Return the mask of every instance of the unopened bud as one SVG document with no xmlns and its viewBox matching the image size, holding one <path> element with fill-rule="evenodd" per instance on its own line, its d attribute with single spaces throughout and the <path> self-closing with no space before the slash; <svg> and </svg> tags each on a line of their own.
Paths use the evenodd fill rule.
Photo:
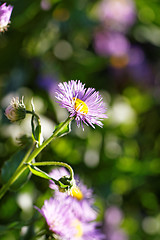
<svg viewBox="0 0 160 240">
<path fill-rule="evenodd" d="M 6 108 L 5 113 L 6 117 L 12 122 L 18 121 L 24 119 L 26 115 L 26 110 L 25 106 L 23 102 L 23 96 L 21 100 L 20 101 L 18 97 L 14 98 L 12 98 L 12 99 L 9 106 Z"/>
<path fill-rule="evenodd" d="M 65 176 L 61 177 L 58 181 L 60 185 L 57 187 L 59 187 L 59 191 L 62 192 L 67 192 L 69 194 L 71 189 L 75 183 L 75 181 L 70 179 L 70 177 L 68 176 Z"/>
</svg>

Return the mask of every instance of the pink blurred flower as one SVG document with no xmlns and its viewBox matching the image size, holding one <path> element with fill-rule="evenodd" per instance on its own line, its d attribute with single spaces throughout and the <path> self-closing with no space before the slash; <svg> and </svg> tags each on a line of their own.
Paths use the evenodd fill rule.
<svg viewBox="0 0 160 240">
<path fill-rule="evenodd" d="M 0 7 L 0 32 L 2 32 L 6 30 L 7 30 L 8 25 L 10 22 L 10 18 L 13 8 L 11 5 L 6 6 L 6 3 L 3 3 Z"/>
<path fill-rule="evenodd" d="M 123 214 L 121 210 L 117 207 L 115 206 L 111 206 L 113 207 L 108 208 L 105 213 L 105 220 L 107 227 L 108 225 L 111 226 L 116 226 L 120 224 L 123 218 Z"/>
<path fill-rule="evenodd" d="M 103 23 L 108 27 L 111 29 L 118 31 L 124 31 L 128 29 L 134 22 L 136 17 L 136 13 L 134 3 L 132 0 L 103 0 L 100 4 L 99 9 L 99 13 L 98 11 L 99 18 L 101 21 Z"/>
<path fill-rule="evenodd" d="M 97 31 L 94 37 L 94 46 L 96 53 L 102 56 L 116 56 L 118 57 L 126 55 L 128 53 L 130 46 L 130 44 L 126 37 L 121 33 L 117 32 L 113 32 L 107 31 L 101 30 L 103 31 Z"/>
</svg>

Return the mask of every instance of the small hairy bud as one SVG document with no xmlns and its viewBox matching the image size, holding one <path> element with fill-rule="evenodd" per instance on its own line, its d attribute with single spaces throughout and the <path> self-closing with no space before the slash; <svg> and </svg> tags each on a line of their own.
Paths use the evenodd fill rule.
<svg viewBox="0 0 160 240">
<path fill-rule="evenodd" d="M 12 99 L 9 106 L 6 108 L 5 113 L 6 117 L 12 122 L 18 121 L 24 119 L 26 115 L 26 110 L 25 106 L 23 102 L 23 96 L 21 100 L 20 101 L 18 97 L 14 98 L 12 98 Z"/>
</svg>

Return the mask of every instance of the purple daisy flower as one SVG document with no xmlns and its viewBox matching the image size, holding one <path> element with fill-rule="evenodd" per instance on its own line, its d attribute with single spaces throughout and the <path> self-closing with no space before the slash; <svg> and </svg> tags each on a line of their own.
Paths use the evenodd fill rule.
<svg viewBox="0 0 160 240">
<path fill-rule="evenodd" d="M 82 221 L 76 217 L 72 207 L 72 203 L 71 202 L 69 203 L 66 198 L 59 199 L 55 198 L 55 199 L 51 198 L 50 199 L 45 201 L 44 204 L 41 209 L 36 208 L 38 209 L 38 210 L 42 215 L 45 219 L 49 228 L 50 232 L 51 230 L 55 236 L 56 239 L 71 240 L 92 240 L 103 239 L 103 235 L 102 234 L 98 228 L 98 224 L 93 222 Z M 79 208 L 77 208 L 78 212 Z"/>
<path fill-rule="evenodd" d="M 88 200 L 90 199 L 92 201 L 91 199 L 93 199 L 93 193 L 92 189 L 88 189 L 86 185 L 84 185 L 82 181 L 79 178 L 79 176 L 75 175 L 75 179 L 77 183 L 77 189 L 72 189 L 72 191 L 70 195 L 78 200 L 86 199 Z M 48 174 L 56 180 L 58 180 L 62 177 L 65 176 L 69 176 L 69 172 L 64 168 L 63 167 L 59 168 L 55 168 Z M 50 184 L 49 186 L 51 189 L 58 190 L 58 186 L 51 180 L 50 179 Z M 64 196 L 66 194 L 59 192 L 57 193 Z"/>
<path fill-rule="evenodd" d="M 71 228 L 71 222 L 73 221 L 74 217 L 73 213 L 72 212 L 68 203 L 55 198 L 56 199 L 50 198 L 49 200 L 45 200 L 44 204 L 41 209 L 40 209 L 36 207 L 36 208 L 42 215 L 45 219 L 49 228 L 50 231 L 59 236 L 63 239 L 70 240 L 72 235 L 74 234 L 74 230 L 75 229 Z"/>
<path fill-rule="evenodd" d="M 93 207 L 94 200 L 93 196 L 93 192 L 92 189 L 87 188 L 84 184 L 79 178 L 78 176 L 75 176 L 75 179 L 77 183 L 77 185 L 72 187 L 69 193 L 69 195 L 67 195 L 64 193 L 58 191 L 58 187 L 57 186 L 54 182 L 50 180 L 50 185 L 48 186 L 52 189 L 56 190 L 55 192 L 55 196 L 58 198 L 65 198 L 67 202 L 71 204 L 76 217 L 80 219 L 82 219 L 86 221 L 91 221 L 95 220 L 97 216 L 97 212 Z M 59 168 L 57 169 L 53 169 L 49 175 L 55 179 L 58 180 L 62 177 L 65 176 L 69 176 L 69 175 L 68 171 L 64 168 Z M 78 208 L 78 212 L 77 210 Z"/>
<path fill-rule="evenodd" d="M 85 84 L 82 84 L 79 79 L 78 81 L 71 80 L 71 81 L 58 84 L 58 88 L 56 92 L 56 98 L 58 99 L 57 103 L 58 102 L 62 108 L 66 108 L 70 113 L 70 117 L 75 117 L 76 122 L 78 127 L 81 125 L 84 130 L 83 123 L 91 125 L 95 129 L 94 124 L 98 125 L 98 126 L 102 127 L 103 125 L 101 121 L 103 118 L 107 118 L 106 112 L 106 108 L 99 93 L 93 88 L 85 88 Z"/>
<path fill-rule="evenodd" d="M 8 25 L 10 22 L 10 18 L 13 8 L 11 5 L 6 6 L 6 3 L 3 3 L 0 7 L 0 32 L 2 32 L 6 30 L 7 30 Z"/>
<path fill-rule="evenodd" d="M 73 237 L 72 236 L 71 240 L 98 240 L 96 239 L 100 240 L 105 239 L 104 235 L 102 233 L 98 228 L 98 223 L 92 222 L 83 222 L 77 219 L 74 219 L 74 222 L 73 220 L 71 224 L 75 229 L 75 233 Z"/>
</svg>

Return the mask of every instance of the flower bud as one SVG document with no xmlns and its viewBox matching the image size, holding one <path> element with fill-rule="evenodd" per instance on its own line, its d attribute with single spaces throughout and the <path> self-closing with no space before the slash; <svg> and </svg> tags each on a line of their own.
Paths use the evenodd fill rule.
<svg viewBox="0 0 160 240">
<path fill-rule="evenodd" d="M 68 192 L 69 195 L 72 188 L 74 184 L 75 186 L 75 181 L 74 180 L 70 180 L 72 179 L 68 176 L 64 176 L 62 177 L 58 180 L 59 184 L 58 189 L 59 187 L 59 192 Z"/>
<path fill-rule="evenodd" d="M 12 122 L 18 121 L 24 119 L 26 115 L 26 110 L 25 106 L 23 102 L 23 96 L 21 100 L 20 101 L 18 97 L 14 98 L 12 98 L 12 99 L 9 106 L 6 108 L 5 113 L 6 117 Z"/>
</svg>

